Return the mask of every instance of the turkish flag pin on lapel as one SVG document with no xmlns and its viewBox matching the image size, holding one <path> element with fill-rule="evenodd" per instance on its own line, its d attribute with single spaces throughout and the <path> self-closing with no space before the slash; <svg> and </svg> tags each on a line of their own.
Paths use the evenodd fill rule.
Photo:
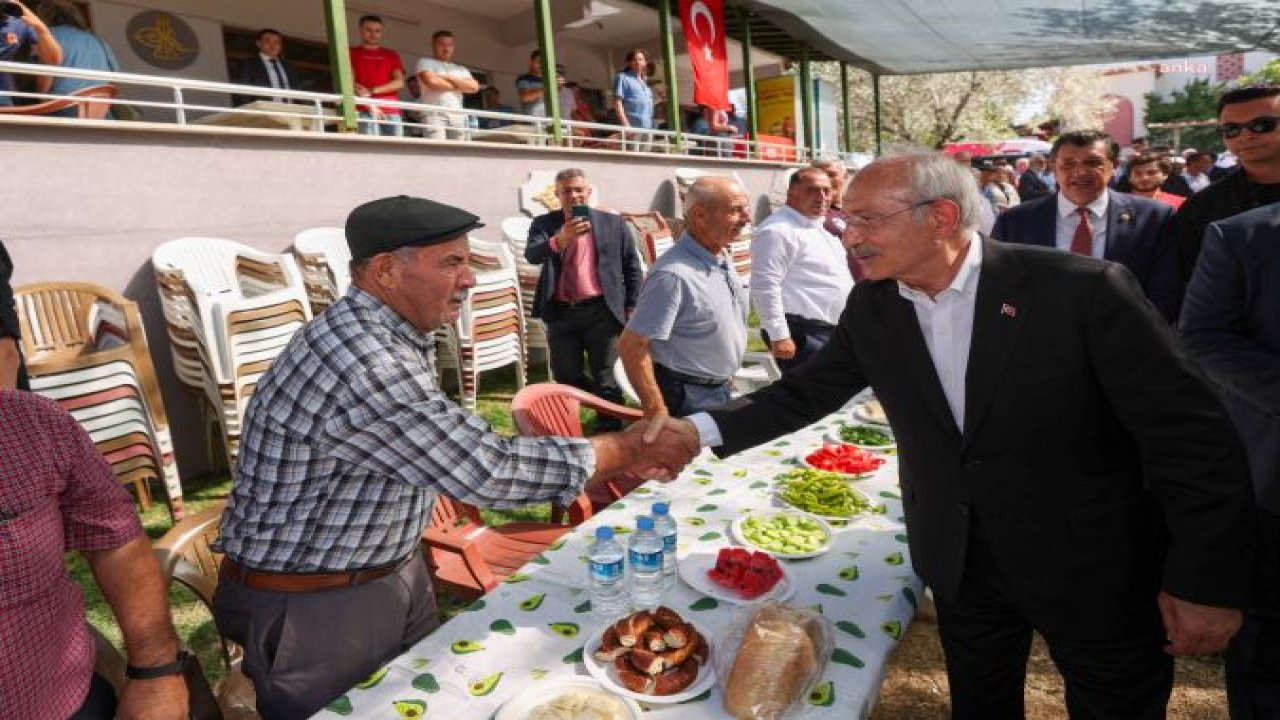
<svg viewBox="0 0 1280 720">
<path fill-rule="evenodd" d="M 1017 314 L 1017 308 L 1007 303 L 1002 303 L 1000 311 L 1001 315 L 1006 316 L 1011 318 L 1015 318 Z"/>
</svg>

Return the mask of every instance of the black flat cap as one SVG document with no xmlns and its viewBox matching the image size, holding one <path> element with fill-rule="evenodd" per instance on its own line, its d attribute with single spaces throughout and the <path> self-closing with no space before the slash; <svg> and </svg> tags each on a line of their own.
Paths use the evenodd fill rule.
<svg viewBox="0 0 1280 720">
<path fill-rule="evenodd" d="M 483 226 L 479 217 L 458 208 L 426 199 L 401 195 L 372 201 L 359 206 L 351 212 L 346 222 L 345 233 L 353 259 L 358 260 L 407 246 L 424 246 L 444 243 L 472 230 Z"/>
</svg>

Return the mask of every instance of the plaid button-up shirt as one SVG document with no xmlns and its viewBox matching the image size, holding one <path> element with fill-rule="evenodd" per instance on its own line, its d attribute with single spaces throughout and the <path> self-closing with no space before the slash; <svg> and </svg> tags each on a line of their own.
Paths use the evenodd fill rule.
<svg viewBox="0 0 1280 720">
<path fill-rule="evenodd" d="M 69 717 L 83 702 L 94 666 L 95 648 L 86 623 L 81 590 L 68 574 L 63 556 L 67 550 L 94 551 L 118 548 L 143 535 L 131 498 L 85 431 L 52 400 L 23 392 L 0 390 L 0 716 L 8 720 L 41 720 Z"/>
<path fill-rule="evenodd" d="M 499 509 L 543 501 L 571 503 L 594 470 L 594 454 L 588 441 L 582 439 L 506 437 L 495 434 L 483 420 L 455 405 L 436 384 L 433 335 L 421 333 L 386 305 L 356 287 L 297 334 L 260 382 L 246 412 L 235 483 L 216 546 L 245 566 L 260 570 L 301 573 L 344 571 L 388 564 L 410 553 L 428 523 L 437 492 L 470 503 Z"/>
</svg>

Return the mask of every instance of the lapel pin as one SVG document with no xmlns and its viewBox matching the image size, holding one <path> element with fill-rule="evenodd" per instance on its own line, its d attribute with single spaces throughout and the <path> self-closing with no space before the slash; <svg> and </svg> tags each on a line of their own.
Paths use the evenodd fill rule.
<svg viewBox="0 0 1280 720">
<path fill-rule="evenodd" d="M 1010 317 L 1011 318 L 1015 318 L 1017 314 L 1017 308 L 1007 303 L 1002 303 L 1000 311 L 1001 315 Z"/>
<path fill-rule="evenodd" d="M 1126 210 L 1119 215 L 1119 220 L 1122 224 L 1127 223 L 1131 220 L 1132 216 L 1130 212 Z"/>
</svg>

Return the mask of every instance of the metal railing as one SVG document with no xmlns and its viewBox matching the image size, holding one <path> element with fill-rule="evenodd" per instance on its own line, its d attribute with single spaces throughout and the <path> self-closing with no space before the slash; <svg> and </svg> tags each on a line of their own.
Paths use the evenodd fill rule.
<svg viewBox="0 0 1280 720">
<path fill-rule="evenodd" d="M 93 102 L 112 104 L 115 118 L 160 124 L 270 128 L 295 132 L 340 131 L 341 119 L 338 110 L 342 95 L 278 89 L 186 78 L 86 70 L 26 63 L 0 62 L 0 72 L 21 75 L 76 79 L 117 86 L 119 98 L 95 98 Z M 450 108 L 414 102 L 358 99 L 357 109 L 392 108 L 399 110 L 399 120 L 392 120 L 384 110 L 362 113 L 358 132 L 415 138 L 522 144 L 547 147 L 555 144 L 551 118 L 481 110 Z M 814 156 L 806 148 L 734 138 L 634 128 L 563 119 L 560 147 L 639 153 L 663 153 L 726 159 L 806 162 Z M 65 96 L 23 91 L 0 92 L 17 105 L 59 99 Z M 231 108 L 207 96 L 239 96 L 257 98 L 251 103 Z"/>
</svg>

